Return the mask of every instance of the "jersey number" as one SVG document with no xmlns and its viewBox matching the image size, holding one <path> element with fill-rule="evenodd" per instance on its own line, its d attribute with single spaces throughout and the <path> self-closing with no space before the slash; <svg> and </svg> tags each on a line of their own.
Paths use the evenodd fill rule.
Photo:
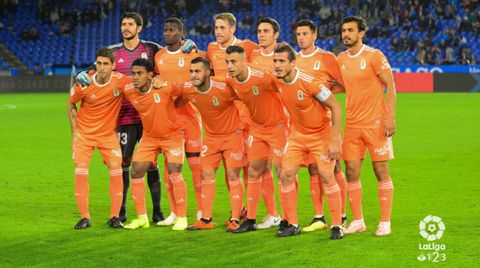
<svg viewBox="0 0 480 268">
<path fill-rule="evenodd" d="M 122 133 L 118 132 L 117 135 L 119 140 L 122 145 L 126 145 L 128 140 L 128 134 L 126 133 Z"/>
</svg>

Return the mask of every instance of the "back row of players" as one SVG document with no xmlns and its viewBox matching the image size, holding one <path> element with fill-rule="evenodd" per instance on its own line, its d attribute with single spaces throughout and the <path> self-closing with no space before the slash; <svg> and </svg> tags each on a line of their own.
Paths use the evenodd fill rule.
<svg viewBox="0 0 480 268">
<path fill-rule="evenodd" d="M 323 207 L 325 195 L 331 215 L 331 239 L 342 239 L 342 235 L 366 231 L 362 210 L 362 190 L 360 172 L 366 149 L 370 152 L 377 180 L 381 212 L 380 222 L 375 234 L 379 236 L 389 235 L 393 188 L 388 169 L 388 160 L 394 158 L 391 137 L 395 131 L 395 87 L 390 66 L 381 51 L 364 45 L 362 41 L 367 27 L 363 19 L 355 16 L 345 18 L 342 27 L 342 41 L 349 49 L 337 56 L 315 46 L 316 26 L 311 20 L 298 21 L 295 32 L 301 50 L 298 54 L 286 43 L 277 44 L 281 26 L 272 18 L 262 18 L 257 25 L 258 45 L 248 40 L 239 40 L 234 36 L 236 21 L 232 13 L 221 13 L 214 17 L 216 42 L 210 43 L 206 53 L 196 49 L 190 40 L 185 40 L 185 27 L 178 18 L 169 18 L 164 21 L 165 48 L 139 38 L 143 23 L 138 13 L 127 13 L 122 16 L 121 31 L 125 42 L 98 50 L 94 71 L 79 73 L 69 101 L 69 114 L 72 127 L 72 147 L 75 166 L 75 195 L 82 217 L 75 227 L 81 229 L 91 226 L 88 205 L 88 166 L 94 147 L 98 148 L 110 170 L 112 206 L 109 225 L 120 229 L 126 220 L 125 203 L 130 180 L 129 171 L 133 156 L 131 190 L 138 217 L 124 227 L 132 229 L 149 226 L 145 201 L 146 190 L 144 178 L 146 172 L 153 204 L 153 221 L 162 226 L 173 225 L 172 230 L 197 230 L 213 228 L 212 214 L 215 191 L 215 172 L 223 159 L 232 208 L 226 229 L 234 234 L 280 226 L 277 237 L 300 234 L 297 213 L 297 169 L 302 166 L 308 167 L 314 212 L 313 222 L 302 230 L 307 232 L 327 228 Z M 185 154 L 191 169 L 197 204 L 197 221 L 188 227 L 186 185 L 181 172 Z M 160 151 L 165 155 L 165 183 L 171 207 L 171 214 L 165 219 L 160 209 L 160 181 L 156 161 Z M 332 93 L 346 91 L 346 120 L 343 144 L 341 137 L 341 108 Z M 272 167 L 274 165 L 279 181 L 282 216 L 277 213 Z M 263 197 L 268 214 L 260 224 L 256 224 L 258 202 Z M 346 198 L 347 192 L 354 219 L 346 229 Z M 243 167 L 246 186 L 246 214 L 244 204 L 244 187 L 239 176 Z M 346 165 L 346 181 L 339 161 L 340 155 Z M 82 108 L 77 112 L 76 104 L 80 100 Z M 202 124 L 206 136 L 201 140 Z"/>
</svg>

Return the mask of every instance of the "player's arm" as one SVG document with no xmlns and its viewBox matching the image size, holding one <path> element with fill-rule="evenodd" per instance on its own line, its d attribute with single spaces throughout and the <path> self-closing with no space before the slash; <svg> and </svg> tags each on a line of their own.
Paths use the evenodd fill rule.
<svg viewBox="0 0 480 268">
<path fill-rule="evenodd" d="M 328 69 L 329 73 L 333 80 L 331 89 L 332 93 L 336 94 L 338 93 L 345 92 L 344 83 L 341 74 L 340 70 L 336 57 L 332 54 L 329 58 L 329 65 L 330 65 Z"/>
<path fill-rule="evenodd" d="M 73 150 L 76 140 L 76 134 L 77 118 L 78 112 L 77 107 L 77 103 L 80 101 L 81 97 L 80 95 L 81 93 L 79 89 L 81 87 L 77 86 L 73 86 L 71 90 L 69 98 L 67 102 L 67 111 L 71 128 L 72 142 L 72 148 Z"/>
<path fill-rule="evenodd" d="M 387 118 L 385 124 L 385 133 L 386 137 L 390 137 L 390 136 L 394 135 L 396 128 L 395 124 L 396 110 L 396 89 L 392 72 L 390 69 L 386 71 L 382 72 L 378 75 L 383 84 L 386 86 L 386 96 L 387 114 Z"/>
<path fill-rule="evenodd" d="M 331 110 L 332 116 L 332 126 L 331 139 L 329 145 L 329 159 L 335 160 L 339 158 L 341 150 L 341 124 L 342 112 L 341 107 L 332 93 L 328 88 L 321 84 L 320 85 L 320 91 L 314 97 L 319 101 L 325 106 Z"/>
</svg>

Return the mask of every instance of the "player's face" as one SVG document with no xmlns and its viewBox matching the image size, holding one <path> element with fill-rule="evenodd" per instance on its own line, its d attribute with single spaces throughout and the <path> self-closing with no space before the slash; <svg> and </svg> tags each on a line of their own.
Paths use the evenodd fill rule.
<svg viewBox="0 0 480 268">
<path fill-rule="evenodd" d="M 163 29 L 163 34 L 166 46 L 167 45 L 172 45 L 178 43 L 180 43 L 183 37 L 183 33 L 182 32 L 178 30 L 177 25 L 172 23 L 165 23 Z"/>
<path fill-rule="evenodd" d="M 98 57 L 97 57 L 95 65 L 96 65 L 96 72 L 100 79 L 105 79 L 109 77 L 115 66 L 114 63 L 111 62 L 109 58 L 100 56 Z"/>
<path fill-rule="evenodd" d="M 279 34 L 280 33 L 274 33 L 273 26 L 269 23 L 260 23 L 257 29 L 257 36 L 259 44 L 262 48 L 266 48 L 271 46 L 272 45 L 277 41 Z"/>
<path fill-rule="evenodd" d="M 290 74 L 293 68 L 295 68 L 295 61 L 289 61 L 288 56 L 288 52 L 284 52 L 280 53 L 275 53 L 274 56 L 274 66 L 275 74 L 277 78 L 284 78 Z"/>
<path fill-rule="evenodd" d="M 200 87 L 204 85 L 206 80 L 207 79 L 208 79 L 210 74 L 210 70 L 207 70 L 202 62 L 198 63 L 191 64 L 190 69 L 190 74 L 192 85 L 196 87 Z"/>
<path fill-rule="evenodd" d="M 246 63 L 246 59 L 244 54 L 236 53 L 226 54 L 226 62 L 228 70 L 228 75 L 231 77 L 236 77 L 240 74 L 241 74 L 244 69 L 245 71 Z"/>
<path fill-rule="evenodd" d="M 230 26 L 226 21 L 219 19 L 218 18 L 215 22 L 215 31 L 216 41 L 221 44 L 223 44 L 230 40 L 232 38 L 235 31 L 235 26 Z"/>
<path fill-rule="evenodd" d="M 131 72 L 132 79 L 135 87 L 137 88 L 141 88 L 147 85 L 147 82 L 152 79 L 153 72 L 148 72 L 146 68 L 143 66 L 133 66 Z"/>
<path fill-rule="evenodd" d="M 296 34 L 297 42 L 300 48 L 303 50 L 310 48 L 314 43 L 317 37 L 317 34 L 311 31 L 310 27 L 306 26 L 298 26 L 296 30 Z"/>
<path fill-rule="evenodd" d="M 130 40 L 136 37 L 138 37 L 139 34 L 142 29 L 142 26 L 137 26 L 137 25 L 134 19 L 128 18 L 124 18 L 121 23 L 121 29 L 122 37 L 127 40 Z"/>
<path fill-rule="evenodd" d="M 359 32 L 358 26 L 357 22 L 352 21 L 354 22 L 348 22 L 343 24 L 342 27 L 342 41 L 346 47 L 352 47 L 356 45 L 360 39 L 362 39 L 365 33 L 366 32 Z"/>
</svg>

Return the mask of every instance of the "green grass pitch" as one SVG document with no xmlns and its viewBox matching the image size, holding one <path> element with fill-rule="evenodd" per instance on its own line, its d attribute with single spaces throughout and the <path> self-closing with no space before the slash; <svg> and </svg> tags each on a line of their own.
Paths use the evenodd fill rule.
<svg viewBox="0 0 480 268">
<path fill-rule="evenodd" d="M 328 230 L 286 238 L 275 238 L 275 229 L 236 235 L 225 232 L 223 225 L 229 214 L 230 207 L 222 172 L 217 178 L 217 195 L 214 207 L 215 230 L 199 232 L 175 232 L 167 228 L 153 228 L 138 230 L 112 230 L 105 225 L 109 212 L 108 173 L 97 151 L 93 156 L 90 171 L 90 206 L 93 226 L 87 230 L 74 231 L 73 227 L 79 217 L 73 193 L 73 168 L 70 149 L 70 129 L 66 111 L 66 94 L 3 94 L 0 98 L 0 266 L 184 266 L 193 267 L 209 265 L 216 266 L 234 265 L 255 267 L 262 266 L 284 266 L 311 267 L 315 266 L 372 267 L 394 264 L 401 266 L 435 266 L 430 262 L 418 262 L 419 244 L 428 242 L 419 235 L 419 222 L 427 215 L 436 215 L 442 218 L 446 226 L 445 234 L 435 244 L 446 244 L 446 261 L 438 265 L 474 267 L 478 256 L 479 231 L 480 153 L 480 94 L 399 94 L 397 106 L 397 132 L 394 137 L 395 159 L 390 166 L 395 189 L 392 222 L 393 233 L 390 237 L 378 238 L 373 236 L 379 216 L 377 186 L 368 157 L 362 172 L 362 181 L 364 188 L 364 209 L 367 231 L 362 234 L 347 236 L 342 241 L 330 241 Z M 313 213 L 308 189 L 309 185 L 305 169 L 300 174 L 299 207 L 300 224 L 306 226 L 310 221 Z M 195 198 L 188 168 L 183 169 L 189 188 L 189 223 L 194 221 Z M 162 184 L 162 207 L 167 216 L 169 209 L 165 191 Z M 130 220 L 134 215 L 133 202 L 129 196 L 128 209 Z M 265 215 L 264 204 L 260 203 L 259 220 Z M 340 102 L 344 103 L 344 95 L 339 95 Z"/>
</svg>

